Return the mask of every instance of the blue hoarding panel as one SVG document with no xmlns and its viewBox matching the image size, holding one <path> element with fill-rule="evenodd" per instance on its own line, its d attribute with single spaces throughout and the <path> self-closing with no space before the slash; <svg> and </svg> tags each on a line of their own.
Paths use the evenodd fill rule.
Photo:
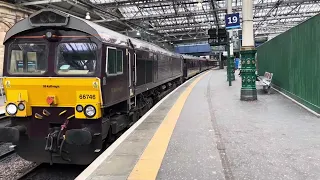
<svg viewBox="0 0 320 180">
<path fill-rule="evenodd" d="M 211 52 L 211 49 L 209 44 L 196 44 L 192 45 L 185 45 L 177 46 L 175 47 L 175 51 L 178 53 L 188 54 L 189 53 L 200 53 Z"/>
</svg>

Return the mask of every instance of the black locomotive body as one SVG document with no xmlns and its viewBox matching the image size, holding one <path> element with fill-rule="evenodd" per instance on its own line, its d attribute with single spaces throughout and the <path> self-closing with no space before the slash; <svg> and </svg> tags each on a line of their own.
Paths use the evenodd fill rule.
<svg viewBox="0 0 320 180">
<path fill-rule="evenodd" d="M 150 43 L 131 38 L 98 25 L 92 22 L 52 9 L 44 9 L 19 22 L 8 31 L 5 38 L 4 83 L 5 92 L 7 96 L 6 107 L 6 115 L 11 117 L 11 127 L 0 128 L 0 141 L 11 142 L 15 145 L 17 153 L 24 159 L 37 162 L 79 164 L 89 164 L 123 132 L 133 124 L 159 100 L 187 79 L 214 66 L 216 61 L 173 53 Z"/>
</svg>

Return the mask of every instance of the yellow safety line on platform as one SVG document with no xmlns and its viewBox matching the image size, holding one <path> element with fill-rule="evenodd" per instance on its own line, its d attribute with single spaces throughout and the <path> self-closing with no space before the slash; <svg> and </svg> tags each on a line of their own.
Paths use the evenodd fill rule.
<svg viewBox="0 0 320 180">
<path fill-rule="evenodd" d="M 177 121 L 180 115 L 182 109 L 189 95 L 194 87 L 208 72 L 200 76 L 186 88 L 186 90 L 182 93 L 178 99 L 172 107 L 163 121 L 156 132 L 146 148 L 128 178 L 128 180 L 151 180 L 156 179 L 157 175 L 170 140 Z"/>
</svg>

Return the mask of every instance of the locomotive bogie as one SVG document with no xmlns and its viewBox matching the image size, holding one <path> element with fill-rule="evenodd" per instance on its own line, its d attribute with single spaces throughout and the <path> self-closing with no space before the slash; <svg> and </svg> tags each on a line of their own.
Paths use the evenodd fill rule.
<svg viewBox="0 0 320 180">
<path fill-rule="evenodd" d="M 103 144 L 101 130 L 101 119 L 93 120 L 74 119 L 68 123 L 68 129 L 64 136 L 58 137 L 61 126 L 65 121 L 61 119 L 57 118 L 50 120 L 46 119 L 40 120 L 33 118 L 15 117 L 11 119 L 11 128 L 20 127 L 25 127 L 25 133 L 20 133 L 17 141 L 11 142 L 16 146 L 15 150 L 18 155 L 27 160 L 35 162 L 78 164 L 88 164 L 99 155 L 97 152 L 103 149 Z M 53 116 L 65 108 L 56 108 L 54 109 L 49 109 Z M 89 133 L 89 137 L 80 132 L 72 132 L 72 130 L 81 130 Z M 73 113 L 70 107 L 69 112 L 66 112 L 65 117 Z M 41 108 L 36 108 L 34 112 L 41 112 Z"/>
</svg>

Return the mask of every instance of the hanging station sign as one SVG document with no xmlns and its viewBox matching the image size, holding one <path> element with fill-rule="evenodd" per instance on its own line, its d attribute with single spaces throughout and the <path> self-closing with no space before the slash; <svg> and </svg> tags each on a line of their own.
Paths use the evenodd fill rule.
<svg viewBox="0 0 320 180">
<path fill-rule="evenodd" d="M 225 17 L 225 26 L 227 30 L 232 29 L 236 29 L 240 28 L 240 20 L 239 13 L 235 13 L 231 14 L 226 14 Z"/>
</svg>

